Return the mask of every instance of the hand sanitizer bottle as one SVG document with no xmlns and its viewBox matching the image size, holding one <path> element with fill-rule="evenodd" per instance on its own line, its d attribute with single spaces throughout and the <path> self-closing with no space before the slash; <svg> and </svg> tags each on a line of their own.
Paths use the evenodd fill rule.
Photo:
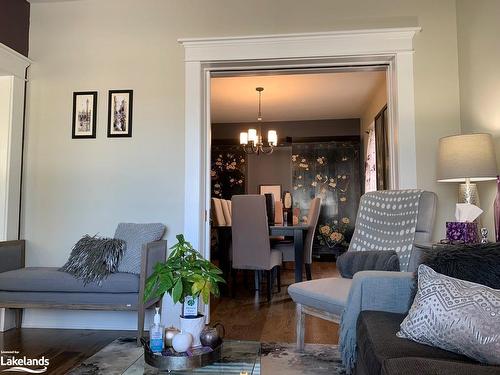
<svg viewBox="0 0 500 375">
<path fill-rule="evenodd" d="M 159 307 L 156 307 L 156 312 L 154 316 L 154 322 L 150 329 L 149 333 L 150 337 L 150 345 L 149 343 L 150 348 L 153 353 L 161 353 L 163 350 L 164 341 L 163 338 L 164 332 L 163 327 L 161 324 L 161 319 L 159 311 Z"/>
</svg>

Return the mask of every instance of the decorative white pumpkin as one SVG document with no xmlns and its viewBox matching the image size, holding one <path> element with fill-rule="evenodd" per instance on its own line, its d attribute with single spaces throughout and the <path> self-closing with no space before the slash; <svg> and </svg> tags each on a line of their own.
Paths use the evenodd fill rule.
<svg viewBox="0 0 500 375">
<path fill-rule="evenodd" d="M 177 334 L 173 337 L 172 342 L 173 349 L 177 352 L 182 353 L 187 351 L 191 346 L 193 341 L 193 338 L 191 334 L 186 332 L 182 332 Z"/>
</svg>

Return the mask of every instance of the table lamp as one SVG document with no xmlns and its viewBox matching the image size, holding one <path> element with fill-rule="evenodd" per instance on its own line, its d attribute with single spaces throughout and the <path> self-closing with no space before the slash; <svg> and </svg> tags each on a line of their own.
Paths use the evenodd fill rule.
<svg viewBox="0 0 500 375">
<path fill-rule="evenodd" d="M 463 190 L 464 197 L 464 202 L 473 204 L 472 198 L 474 193 L 474 188 L 471 182 L 478 182 L 491 180 L 495 180 L 497 175 L 497 165 L 493 140 L 491 134 L 481 133 L 460 135 L 444 137 L 439 140 L 438 156 L 437 177 L 437 182 L 446 182 L 465 183 L 465 187 Z"/>
</svg>

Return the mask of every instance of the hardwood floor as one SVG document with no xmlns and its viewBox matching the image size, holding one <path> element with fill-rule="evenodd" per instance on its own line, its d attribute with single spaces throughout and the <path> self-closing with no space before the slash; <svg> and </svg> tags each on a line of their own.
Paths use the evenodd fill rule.
<svg viewBox="0 0 500 375">
<path fill-rule="evenodd" d="M 25 328 L 21 329 L 13 329 L 0 334 L 0 351 L 18 351 L 17 359 L 25 356 L 28 358 L 39 358 L 44 356 L 50 360 L 49 368 L 47 374 L 55 375 L 64 374 L 83 360 L 93 355 L 118 337 L 134 336 L 136 331 L 119 331 L 85 330 L 45 329 L 32 329 Z M 0 372 L 6 368 L 0 366 Z"/>
<path fill-rule="evenodd" d="M 242 274 L 238 284 L 235 299 L 230 296 L 213 299 L 211 322 L 221 321 L 226 329 L 226 338 L 273 342 L 295 342 L 295 306 L 287 293 L 287 286 L 294 282 L 293 264 L 283 266 L 282 273 L 282 286 L 281 293 L 274 292 L 272 302 L 267 304 L 264 286 L 259 294 L 252 291 L 253 285 L 253 273 L 249 278 L 247 287 L 243 282 Z M 25 328 L 10 330 L 0 334 L 0 351 L 19 351 L 18 357 L 39 358 L 43 356 L 50 359 L 50 364 L 48 374 L 55 375 L 64 374 L 82 361 L 96 353 L 118 337 L 135 336 L 135 331 L 72 330 L 58 329 L 32 329 Z M 311 342 L 325 344 L 336 344 L 338 340 L 338 325 L 316 318 L 308 316 L 306 320 L 306 342 Z M 313 262 L 312 273 L 314 279 L 328 277 L 339 276 L 333 262 Z M 6 368 L 0 365 L 0 372 Z"/>
<path fill-rule="evenodd" d="M 212 299 L 211 318 L 212 324 L 220 320 L 226 329 L 226 338 L 274 342 L 295 342 L 295 305 L 287 293 L 287 287 L 294 282 L 293 264 L 282 266 L 282 284 L 281 293 L 277 293 L 275 287 L 271 304 L 266 301 L 265 287 L 261 288 L 260 293 L 253 292 L 253 273 L 249 273 L 247 285 L 244 285 L 242 272 L 240 270 L 235 298 L 228 296 Z M 305 342 L 324 344 L 338 344 L 338 325 L 315 317 L 307 316 Z M 312 267 L 313 279 L 339 276 L 334 262 L 313 262 Z"/>
</svg>

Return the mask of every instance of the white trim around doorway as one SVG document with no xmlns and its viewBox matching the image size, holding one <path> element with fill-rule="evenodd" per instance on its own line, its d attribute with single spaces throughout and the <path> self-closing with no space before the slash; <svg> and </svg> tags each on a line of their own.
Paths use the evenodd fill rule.
<svg viewBox="0 0 500 375">
<path fill-rule="evenodd" d="M 297 34 L 249 36 L 236 37 L 179 39 L 185 50 L 185 181 L 184 228 L 185 236 L 209 260 L 210 169 L 210 76 L 216 71 L 230 72 L 298 68 L 303 69 L 342 66 L 354 67 L 380 65 L 387 65 L 388 101 L 390 130 L 391 188 L 416 188 L 415 121 L 413 68 L 413 38 L 421 29 L 412 27 Z"/>
<path fill-rule="evenodd" d="M 0 44 L 0 241 L 18 239 L 20 207 L 20 189 L 22 162 L 23 132 L 25 88 L 25 81 L 26 69 L 32 63 L 29 59 L 1 43 Z M 10 310 L 0 309 L 0 333 L 14 326 L 14 315 Z"/>
</svg>

